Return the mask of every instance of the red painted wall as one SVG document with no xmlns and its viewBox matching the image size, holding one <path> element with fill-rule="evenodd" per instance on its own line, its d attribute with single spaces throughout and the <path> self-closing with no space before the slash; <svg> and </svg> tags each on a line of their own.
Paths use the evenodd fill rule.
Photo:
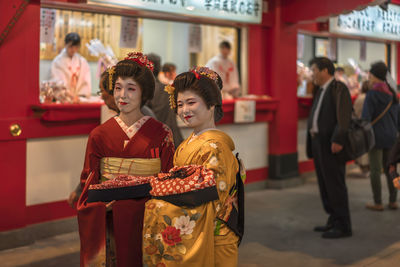
<svg viewBox="0 0 400 267">
<path fill-rule="evenodd" d="M 0 187 L 0 213 L 3 217 L 0 221 L 0 231 L 15 228 L 21 227 L 25 225 L 26 213 L 25 201 L 26 167 L 26 139 L 14 140 L 10 135 L 4 135 L 9 132 L 9 127 L 10 123 L 1 123 L 19 119 L 27 116 L 29 112 L 29 106 L 34 102 L 38 102 L 39 68 L 39 51 L 40 7 L 38 3 L 32 2 L 27 8 L 6 39 L 0 47 L 0 78 L 2 85 L 0 92 L 1 106 L 0 104 L 0 130 L 3 134 L 3 138 L 0 141 L 0 170 L 2 170 L 2 184 Z M 22 0 L 17 1 L 0 1 L 0 9 L 2 14 L 0 17 L 0 30 L 4 29 L 8 22 L 15 13 Z"/>
</svg>

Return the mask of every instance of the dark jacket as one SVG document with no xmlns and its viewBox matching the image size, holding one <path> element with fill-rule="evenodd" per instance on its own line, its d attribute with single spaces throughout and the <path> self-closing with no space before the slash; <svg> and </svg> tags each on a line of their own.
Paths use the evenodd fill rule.
<svg viewBox="0 0 400 267">
<path fill-rule="evenodd" d="M 167 125 L 171 130 L 173 134 L 174 142 L 176 148 L 183 141 L 183 137 L 177 124 L 175 112 L 170 108 L 169 101 L 169 94 L 164 91 L 165 84 L 164 86 L 158 79 L 156 79 L 154 96 L 152 100 L 147 103 L 152 110 L 155 114 L 157 119 L 161 122 Z"/>
<path fill-rule="evenodd" d="M 373 126 L 375 137 L 375 148 L 381 149 L 390 148 L 394 145 L 397 135 L 399 126 L 398 117 L 398 105 L 394 101 L 392 105 L 385 115 L 377 122 Z M 372 122 L 376 118 L 382 113 L 391 101 L 393 101 L 393 96 L 386 93 L 382 91 L 372 89 L 367 92 L 366 97 L 363 108 L 362 117 L 367 120 Z"/>
<path fill-rule="evenodd" d="M 347 139 L 347 133 L 351 118 L 352 110 L 352 104 L 349 91 L 345 84 L 339 81 L 333 80 L 329 85 L 323 97 L 317 123 L 320 137 L 329 147 L 333 142 L 344 146 Z M 312 121 L 317 104 L 318 104 L 322 89 L 320 87 L 316 93 L 311 112 L 308 119 L 307 130 L 307 155 L 309 158 L 313 158 L 312 151 L 312 139 L 310 134 L 310 130 L 312 126 Z"/>
</svg>

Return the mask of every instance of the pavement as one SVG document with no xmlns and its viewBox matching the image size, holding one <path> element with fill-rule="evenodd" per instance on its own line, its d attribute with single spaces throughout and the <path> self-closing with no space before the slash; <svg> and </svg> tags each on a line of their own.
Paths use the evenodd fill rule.
<svg viewBox="0 0 400 267">
<path fill-rule="evenodd" d="M 360 173 L 355 166 L 348 166 L 347 179 L 353 228 L 353 237 L 334 240 L 321 239 L 320 233 L 312 232 L 313 226 L 325 223 L 327 218 L 323 211 L 319 196 L 316 179 L 313 173 L 306 175 L 304 185 L 296 187 L 277 190 L 268 189 L 246 192 L 246 224 L 245 235 L 239 250 L 239 267 L 284 266 L 297 267 L 304 267 L 365 266 L 372 267 L 400 266 L 400 212 L 386 209 L 382 212 L 370 211 L 365 209 L 365 204 L 373 199 L 368 178 Z M 5 267 L 13 266 L 24 267 L 70 267 L 79 266 L 79 236 L 77 231 L 40 240 L 29 246 L 0 251 L 0 266 Z M 386 180 L 382 177 L 383 200 L 388 199 Z"/>
</svg>

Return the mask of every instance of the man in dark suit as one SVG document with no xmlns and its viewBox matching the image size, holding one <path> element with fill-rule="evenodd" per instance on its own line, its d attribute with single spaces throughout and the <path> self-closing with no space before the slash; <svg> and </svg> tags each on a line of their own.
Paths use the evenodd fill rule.
<svg viewBox="0 0 400 267">
<path fill-rule="evenodd" d="M 310 63 L 311 69 L 313 73 L 313 82 L 319 87 L 316 93 L 311 112 L 308 120 L 307 135 L 307 157 L 313 158 L 317 176 L 321 199 L 324 209 L 329 215 L 326 225 L 315 227 L 313 231 L 322 232 L 322 238 L 336 238 L 347 237 L 352 235 L 347 189 L 345 181 L 345 158 L 343 148 L 345 144 L 347 133 L 351 118 L 352 108 L 351 98 L 348 89 L 344 83 L 335 80 L 333 76 L 335 69 L 333 63 L 327 58 L 319 57 L 313 59 Z"/>
</svg>

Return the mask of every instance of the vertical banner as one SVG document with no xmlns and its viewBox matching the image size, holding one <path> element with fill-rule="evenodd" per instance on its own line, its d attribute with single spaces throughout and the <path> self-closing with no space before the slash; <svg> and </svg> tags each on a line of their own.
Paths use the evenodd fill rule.
<svg viewBox="0 0 400 267">
<path fill-rule="evenodd" d="M 202 50 L 201 26 L 197 24 L 191 24 L 189 27 L 189 49 L 188 47 L 189 53 L 200 53 Z"/>
<path fill-rule="evenodd" d="M 47 43 L 52 44 L 54 41 L 55 35 L 54 37 L 55 28 L 56 10 L 54 9 L 50 9 L 42 8 L 41 10 L 40 31 L 40 42 L 43 43 Z"/>
<path fill-rule="evenodd" d="M 136 48 L 137 41 L 138 35 L 138 20 L 137 18 L 127 17 L 122 17 L 121 19 L 121 23 L 120 46 L 122 48 Z"/>
</svg>

